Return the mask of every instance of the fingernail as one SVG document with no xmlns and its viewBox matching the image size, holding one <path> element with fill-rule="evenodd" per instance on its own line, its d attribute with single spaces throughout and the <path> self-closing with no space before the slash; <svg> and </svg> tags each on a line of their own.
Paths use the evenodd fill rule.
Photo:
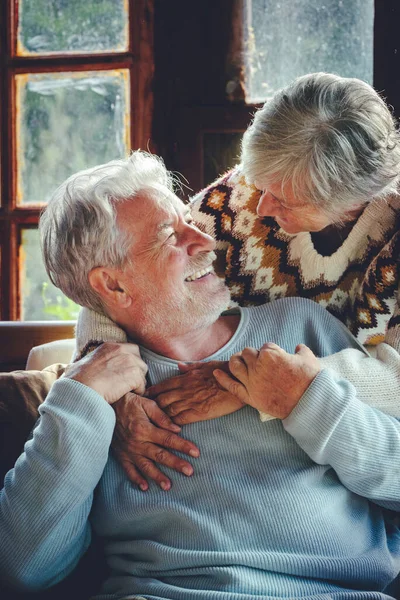
<svg viewBox="0 0 400 600">
<path fill-rule="evenodd" d="M 181 427 L 177 425 L 173 424 L 175 425 L 172 425 L 173 432 L 174 431 L 179 432 L 181 431 Z"/>
<path fill-rule="evenodd" d="M 170 488 L 170 483 L 168 483 L 164 481 L 160 483 L 161 487 L 164 491 L 168 491 Z"/>
<path fill-rule="evenodd" d="M 139 485 L 141 486 L 139 486 L 142 491 L 147 491 L 148 489 L 148 485 L 143 483 L 141 484 Z"/>
<path fill-rule="evenodd" d="M 199 453 L 200 454 L 198 450 L 191 449 L 189 452 L 189 455 L 196 458 L 199 457 Z"/>
<path fill-rule="evenodd" d="M 193 473 L 193 468 L 187 467 L 183 467 L 182 472 L 187 476 L 191 476 Z"/>
</svg>

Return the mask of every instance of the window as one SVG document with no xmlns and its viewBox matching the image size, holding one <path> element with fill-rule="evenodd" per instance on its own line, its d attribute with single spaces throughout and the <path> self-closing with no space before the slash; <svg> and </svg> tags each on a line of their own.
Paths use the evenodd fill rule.
<svg viewBox="0 0 400 600">
<path fill-rule="evenodd" d="M 162 58 L 168 80 L 174 80 L 166 66 L 177 64 L 180 70 L 175 76 L 175 81 L 186 83 L 186 95 L 189 99 L 179 113 L 176 107 L 181 89 L 177 87 L 176 94 L 169 90 L 169 96 L 173 98 L 170 110 L 175 122 L 180 124 L 179 134 L 174 129 L 170 138 L 178 149 L 174 157 L 174 167 L 185 175 L 194 191 L 209 184 L 210 180 L 240 160 L 240 144 L 243 132 L 250 122 L 257 107 L 298 76 L 315 71 L 335 72 L 343 76 L 360 78 L 374 85 L 399 112 L 400 86 L 397 74 L 399 68 L 400 52 L 397 33 L 400 21 L 400 3 L 396 0 L 381 2 L 370 0 L 234 0 L 228 3 L 214 3 L 213 11 L 202 3 L 197 3 L 189 34 L 194 38 L 195 18 L 202 34 L 206 30 L 210 53 L 201 45 L 202 62 L 209 65 L 206 78 L 200 68 L 188 69 L 191 62 L 197 67 L 195 50 L 187 43 L 185 47 L 185 62 L 180 58 L 179 49 L 172 47 L 168 54 L 163 47 Z M 198 46 L 202 41 L 195 38 Z"/>
<path fill-rule="evenodd" d="M 153 72 L 152 51 L 152 3 L 147 0 L 47 0 L 8 0 L 0 33 L 2 40 L 0 66 L 3 84 L 1 110 L 1 175 L 0 228 L 1 320 L 47 320 L 76 318 L 78 308 L 49 282 L 42 263 L 37 228 L 40 212 L 57 186 L 74 172 L 126 155 L 131 148 L 148 147 L 152 113 L 151 77 Z"/>
<path fill-rule="evenodd" d="M 309 72 L 323 71 L 336 73 L 345 77 L 356 77 L 372 84 L 373 80 L 373 50 L 374 0 L 290 0 L 244 0 L 244 35 L 246 63 L 246 100 L 251 103 L 261 102 L 270 97 L 273 93 L 299 76 Z"/>
</svg>

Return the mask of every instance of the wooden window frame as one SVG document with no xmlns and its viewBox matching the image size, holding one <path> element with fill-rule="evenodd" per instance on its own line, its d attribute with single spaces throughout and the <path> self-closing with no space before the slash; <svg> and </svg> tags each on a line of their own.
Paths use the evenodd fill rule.
<svg viewBox="0 0 400 600">
<path fill-rule="evenodd" d="M 212 182 L 204 180 L 203 173 L 204 150 L 203 145 L 204 134 L 211 132 L 217 133 L 244 132 L 249 124 L 256 109 L 261 105 L 246 103 L 241 86 L 245 86 L 243 71 L 242 47 L 240 41 L 243 31 L 240 16 L 245 0 L 233 0 L 235 5 L 231 18 L 231 29 L 232 35 L 229 46 L 225 50 L 225 55 L 228 59 L 225 76 L 225 83 L 231 79 L 237 82 L 233 98 L 226 93 L 224 99 L 221 95 L 217 106 L 190 105 L 182 107 L 179 113 L 173 113 L 175 121 L 179 124 L 175 139 L 171 139 L 164 146 L 174 147 L 175 151 L 170 161 L 174 168 L 186 177 L 194 193 Z M 373 85 L 386 99 L 396 118 L 400 118 L 400 79 L 396 76 L 400 69 L 400 48 L 398 42 L 398 32 L 400 25 L 400 3 L 396 0 L 375 0 L 373 66 Z M 165 57 L 166 63 L 171 58 Z"/>
<path fill-rule="evenodd" d="M 130 74 L 130 140 L 131 148 L 147 148 L 151 137 L 153 110 L 152 82 L 154 73 L 153 31 L 154 9 L 154 0 L 128 0 L 129 21 L 128 26 L 129 46 L 126 52 L 102 54 L 63 54 L 39 56 L 16 56 L 16 45 L 18 4 L 19 0 L 5 0 L 0 7 L 0 96 L 3 100 L 0 104 L 1 170 L 0 239 L 0 320 L 5 321 L 21 319 L 21 295 L 19 275 L 19 245 L 21 229 L 25 226 L 31 228 L 37 226 L 43 205 L 17 205 L 16 193 L 17 187 L 17 175 L 16 104 L 15 75 L 23 73 L 55 73 L 90 70 L 128 69 Z"/>
</svg>

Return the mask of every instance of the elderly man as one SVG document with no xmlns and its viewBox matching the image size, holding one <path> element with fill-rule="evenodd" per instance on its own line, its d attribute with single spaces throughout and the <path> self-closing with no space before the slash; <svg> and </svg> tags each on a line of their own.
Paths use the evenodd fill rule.
<svg viewBox="0 0 400 600">
<path fill-rule="evenodd" d="M 358 345 L 346 329 L 320 306 L 303 299 L 287 298 L 265 306 L 222 312 L 230 299 L 224 283 L 212 272 L 214 240 L 193 226 L 188 208 L 171 192 L 171 181 L 161 162 L 138 151 L 125 161 L 116 161 L 74 176 L 56 192 L 41 222 L 47 268 L 55 282 L 73 299 L 109 315 L 140 347 L 152 385 L 178 372 L 177 360 L 228 360 L 236 381 L 216 375 L 240 394 L 245 407 L 221 418 L 186 425 L 185 436 L 203 444 L 194 478 L 178 478 L 168 495 L 153 486 L 146 495 L 132 485 L 109 450 L 116 417 L 110 405 L 133 383 L 125 377 L 116 390 L 100 367 L 92 377 L 87 368 L 97 364 L 95 354 L 72 366 L 66 377 L 56 383 L 41 409 L 42 417 L 14 470 L 8 474 L 0 500 L 0 574 L 16 587 L 34 590 L 54 585 L 72 570 L 90 543 L 91 527 L 102 538 L 110 572 L 97 599 L 206 600 L 258 600 L 262 598 L 375 599 L 388 597 L 382 592 L 400 569 L 400 536 L 392 516 L 400 507 L 400 427 L 397 420 L 360 402 L 352 385 L 321 368 L 317 358 L 300 340 L 320 355 Z M 263 423 L 254 407 L 277 418 Z M 281 393 L 269 380 L 272 364 Z M 296 388 L 286 385 L 295 373 Z M 139 361 L 134 370 L 144 373 Z M 102 372 L 102 386 L 95 384 Z"/>
</svg>

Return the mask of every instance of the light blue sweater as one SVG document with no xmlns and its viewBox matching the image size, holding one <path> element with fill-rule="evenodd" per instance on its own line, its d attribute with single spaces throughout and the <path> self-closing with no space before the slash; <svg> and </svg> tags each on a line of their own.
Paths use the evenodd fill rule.
<svg viewBox="0 0 400 600">
<path fill-rule="evenodd" d="M 71 571 L 90 543 L 90 524 L 105 541 L 105 550 L 112 573 L 98 598 L 120 598 L 140 596 L 153 600 L 265 600 L 270 598 L 375 599 L 388 597 L 380 592 L 400 571 L 400 532 L 393 522 L 393 512 L 400 509 L 400 427 L 398 421 L 359 402 L 353 387 L 326 369 L 319 374 L 288 418 L 261 423 L 257 412 L 248 406 L 229 416 L 183 427 L 183 435 L 200 446 L 202 456 L 194 461 L 195 474 L 190 478 L 169 472 L 174 484 L 170 492 L 163 492 L 154 485 L 145 494 L 131 484 L 109 450 L 115 422 L 114 411 L 97 393 L 73 380 L 58 380 L 40 410 L 41 419 L 14 470 L 9 472 L 0 499 L 0 576 L 21 589 L 39 589 L 56 583 Z M 343 325 L 318 306 L 304 299 L 287 298 L 261 307 L 241 310 L 240 326 L 228 344 L 208 359 L 226 359 L 234 352 L 248 345 L 256 347 L 267 341 L 274 341 L 292 353 L 298 342 L 306 343 L 319 355 L 332 353 L 348 346 L 359 347 Z M 178 372 L 175 362 L 142 349 L 152 384 Z"/>
</svg>

